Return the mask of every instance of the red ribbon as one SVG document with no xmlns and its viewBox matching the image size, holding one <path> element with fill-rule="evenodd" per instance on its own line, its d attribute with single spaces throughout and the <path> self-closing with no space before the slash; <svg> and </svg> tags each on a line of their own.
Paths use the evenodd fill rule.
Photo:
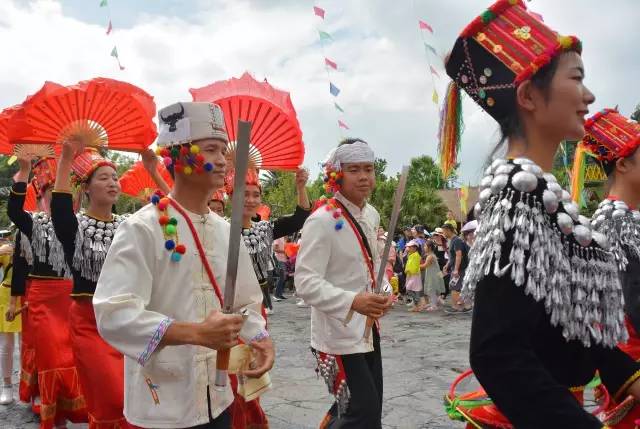
<svg viewBox="0 0 640 429">
<path fill-rule="evenodd" d="M 223 308 L 223 297 L 210 265 L 206 258 L 206 254 L 193 224 L 189 216 L 180 205 L 171 198 L 167 197 L 172 207 L 183 216 L 192 234 L 202 263 L 206 271 L 215 293 L 220 303 L 221 308 Z"/>
</svg>

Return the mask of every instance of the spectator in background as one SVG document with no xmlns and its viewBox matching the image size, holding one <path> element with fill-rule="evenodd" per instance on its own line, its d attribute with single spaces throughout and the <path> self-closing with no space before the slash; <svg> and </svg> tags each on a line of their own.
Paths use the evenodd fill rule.
<svg viewBox="0 0 640 429">
<path fill-rule="evenodd" d="M 478 224 L 476 220 L 473 220 L 466 223 L 461 230 L 465 243 L 469 246 L 467 247 L 471 248 L 475 240 L 475 231 L 477 228 Z"/>
<path fill-rule="evenodd" d="M 424 226 L 420 225 L 415 225 L 413 229 L 415 231 L 414 238 L 418 245 L 418 252 L 422 258 L 424 246 L 426 242 L 426 238 Z"/>
<path fill-rule="evenodd" d="M 441 300 L 440 295 L 445 292 L 445 288 L 442 273 L 439 266 L 435 252 L 437 247 L 433 241 L 428 240 L 425 245 L 425 256 L 424 261 L 421 265 L 421 269 L 424 269 L 425 275 L 423 283 L 424 289 L 424 294 L 428 299 L 430 304 L 426 307 L 427 311 L 433 311 L 437 309 Z"/>
<path fill-rule="evenodd" d="M 439 269 L 442 271 L 446 265 L 448 260 L 448 249 L 447 240 L 444 234 L 444 229 L 437 227 L 431 237 L 431 240 L 435 243 L 435 248 L 434 252 L 436 256 L 438 263 Z M 446 273 L 443 272 L 443 279 L 445 287 L 445 291 L 442 297 L 445 298 L 449 293 L 449 282 L 450 276 Z"/>
<path fill-rule="evenodd" d="M 278 266 L 277 268 L 278 274 L 278 278 L 274 296 L 274 300 L 277 302 L 287 299 L 284 295 L 284 288 L 287 277 L 287 269 L 286 265 L 287 261 L 287 257 L 285 253 L 285 246 L 289 241 L 288 235 L 274 240 L 273 247 Z"/>
<path fill-rule="evenodd" d="M 392 241 L 388 256 L 386 265 L 385 272 L 389 281 L 390 281 L 394 274 L 394 269 L 393 269 L 395 262 L 397 253 L 395 248 L 396 246 L 395 242 Z M 378 227 L 378 240 L 377 244 L 378 248 L 378 254 L 383 256 L 384 249 L 388 236 L 383 227 Z"/>
<path fill-rule="evenodd" d="M 412 239 L 412 231 L 410 227 L 405 227 L 403 230 L 402 236 L 398 241 L 398 249 L 400 252 L 404 252 L 406 244 L 407 243 Z"/>
<path fill-rule="evenodd" d="M 458 223 L 456 219 L 455 220 L 455 215 L 452 210 L 448 210 L 447 214 L 447 218 L 444 223 L 445 224 L 451 225 L 454 229 L 456 232 L 458 229 Z"/>
<path fill-rule="evenodd" d="M 406 281 L 406 291 L 407 295 L 411 300 L 413 305 L 413 309 L 409 311 L 420 311 L 419 303 L 421 299 L 423 287 L 420 272 L 421 274 L 420 262 L 421 264 L 421 258 L 418 252 L 418 244 L 416 240 L 412 240 L 406 245 L 407 257 L 407 262 L 405 267 Z"/>
<path fill-rule="evenodd" d="M 449 241 L 448 245 L 449 249 L 449 260 L 442 272 L 451 274 L 449 285 L 452 297 L 451 302 L 451 306 L 452 312 L 466 312 L 471 309 L 464 306 L 460 299 L 460 294 L 462 287 L 462 280 L 468 264 L 468 252 L 469 248 L 463 240 L 457 236 L 456 231 L 451 224 L 444 224 L 442 227 L 445 236 Z"/>
</svg>

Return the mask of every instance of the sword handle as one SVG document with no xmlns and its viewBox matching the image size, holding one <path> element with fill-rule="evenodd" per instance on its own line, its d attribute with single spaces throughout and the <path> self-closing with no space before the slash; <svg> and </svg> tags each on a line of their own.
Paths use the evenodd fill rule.
<svg viewBox="0 0 640 429">
<path fill-rule="evenodd" d="M 366 320 L 366 324 L 364 336 L 364 337 L 367 341 L 370 337 L 373 326 L 375 322 L 375 319 L 371 317 L 368 316 Z"/>
<path fill-rule="evenodd" d="M 218 350 L 216 358 L 216 371 L 215 376 L 214 389 L 218 391 L 223 391 L 226 389 L 228 377 L 228 371 L 230 356 L 230 349 L 225 349 L 223 350 Z"/>
</svg>

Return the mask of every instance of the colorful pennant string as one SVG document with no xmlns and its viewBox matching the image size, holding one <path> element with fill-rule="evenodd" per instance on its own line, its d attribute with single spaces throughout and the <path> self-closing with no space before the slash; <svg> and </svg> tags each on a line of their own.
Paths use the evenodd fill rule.
<svg viewBox="0 0 640 429">
<path fill-rule="evenodd" d="M 324 64 L 328 82 L 329 82 L 329 93 L 335 98 L 337 98 L 341 92 L 340 88 L 335 84 L 332 78 L 332 72 L 338 70 L 338 63 L 326 55 L 325 50 L 326 45 L 334 40 L 328 32 L 318 28 L 319 39 L 324 59 Z M 338 128 L 342 135 L 342 130 L 348 130 L 350 129 L 343 119 L 342 116 L 345 112 L 343 108 L 334 100 L 334 107 L 338 116 L 337 120 Z M 325 20 L 326 12 L 324 8 L 318 6 L 314 6 L 313 9 L 315 16 L 319 17 L 324 22 Z"/>
<path fill-rule="evenodd" d="M 99 6 L 102 8 L 106 8 L 107 12 L 107 24 L 106 35 L 109 36 L 113 31 L 113 27 L 111 13 L 109 4 L 107 0 L 101 0 Z M 116 59 L 118 66 L 120 70 L 124 70 L 125 68 L 121 63 L 116 45 L 114 45 L 110 55 Z"/>
</svg>

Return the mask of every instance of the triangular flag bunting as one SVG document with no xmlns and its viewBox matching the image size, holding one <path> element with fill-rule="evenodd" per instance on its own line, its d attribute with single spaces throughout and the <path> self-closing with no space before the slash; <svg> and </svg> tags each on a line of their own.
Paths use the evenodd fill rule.
<svg viewBox="0 0 640 429">
<path fill-rule="evenodd" d="M 314 14 L 319 17 L 323 19 L 324 19 L 325 15 L 325 10 L 322 8 L 315 6 L 313 7 L 314 11 Z M 107 0 L 103 0 L 105 1 Z"/>
<path fill-rule="evenodd" d="M 439 78 L 440 77 L 438 72 L 436 71 L 432 65 L 428 66 L 430 67 L 430 72 Z"/>
<path fill-rule="evenodd" d="M 100 5 L 100 7 L 104 7 L 107 6 L 108 3 L 107 0 L 101 0 Z"/>
<path fill-rule="evenodd" d="M 432 33 L 433 33 L 433 28 L 427 23 L 425 21 L 419 20 L 419 28 L 422 30 L 427 30 Z"/>
<path fill-rule="evenodd" d="M 109 21 L 106 33 L 108 35 L 110 34 L 113 28 L 112 27 L 112 23 L 110 19 Z"/>
<path fill-rule="evenodd" d="M 330 34 L 326 32 L 322 31 L 319 31 L 319 36 L 321 40 L 325 41 L 330 40 L 328 41 L 333 40 Z"/>
<path fill-rule="evenodd" d="M 339 120 L 338 119 L 338 123 L 339 127 L 347 130 L 351 129 L 343 122 L 344 121 Z"/>
<path fill-rule="evenodd" d="M 332 95 L 337 97 L 339 95 L 340 91 L 340 89 L 334 85 L 334 84 L 330 82 L 330 92 Z"/>
<path fill-rule="evenodd" d="M 113 57 L 118 58 L 118 55 L 117 48 L 114 46 L 112 50 L 110 55 Z"/>
<path fill-rule="evenodd" d="M 437 105 L 439 104 L 439 97 L 437 91 L 435 89 L 433 90 L 432 99 L 433 103 Z"/>
<path fill-rule="evenodd" d="M 438 56 L 437 52 L 435 48 L 429 44 L 425 42 L 424 45 L 425 49 L 427 52 L 431 52 L 433 55 L 437 57 Z"/>
<path fill-rule="evenodd" d="M 334 69 L 337 70 L 337 64 L 329 59 L 327 58 L 325 58 L 325 65 Z"/>
<path fill-rule="evenodd" d="M 344 111 L 338 104 L 334 102 L 334 106 L 336 109 L 337 110 L 343 113 L 344 113 Z"/>
</svg>

